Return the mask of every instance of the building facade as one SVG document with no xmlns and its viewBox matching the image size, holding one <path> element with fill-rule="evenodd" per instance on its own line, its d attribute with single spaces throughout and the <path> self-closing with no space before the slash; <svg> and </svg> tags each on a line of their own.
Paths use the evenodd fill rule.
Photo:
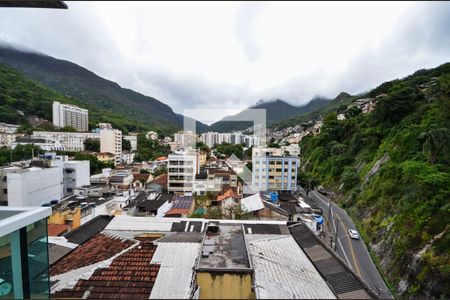
<svg viewBox="0 0 450 300">
<path fill-rule="evenodd" d="M 36 167 L 23 168 L 17 167 L 8 167 L 0 169 L 0 203 L 4 205 L 20 207 L 27 206 L 39 206 L 52 201 L 59 201 L 63 195 L 63 172 L 59 166 L 42 168 Z"/>
<path fill-rule="evenodd" d="M 84 160 L 82 161 L 64 161 L 63 180 L 63 185 L 64 195 L 68 195 L 73 194 L 75 188 L 88 185 L 90 184 L 90 160 Z"/>
<path fill-rule="evenodd" d="M 100 152 L 105 153 L 103 152 L 108 152 L 114 154 L 115 158 L 115 164 L 120 164 L 122 157 L 122 133 L 120 130 L 108 128 L 102 128 L 100 131 Z"/>
<path fill-rule="evenodd" d="M 48 151 L 56 151 L 56 150 L 77 152 L 84 151 L 85 149 L 84 143 L 86 139 L 100 139 L 100 133 L 86 132 L 58 132 L 38 131 L 34 131 L 31 138 L 44 139 L 51 149 L 48 149 Z"/>
<path fill-rule="evenodd" d="M 194 153 L 177 153 L 168 155 L 168 191 L 176 193 L 193 193 L 193 186 L 198 167 L 197 160 L 197 155 Z"/>
<path fill-rule="evenodd" d="M 70 126 L 74 128 L 78 131 L 88 131 L 88 110 L 79 107 L 74 105 L 66 104 L 62 104 L 56 101 L 53 104 L 53 125 L 57 127 L 61 127 Z"/>
<path fill-rule="evenodd" d="M 292 192 L 297 190 L 297 174 L 299 165 L 299 161 L 298 157 L 288 156 L 273 156 L 265 155 L 263 156 L 253 156 L 252 163 L 253 163 L 252 180 L 252 185 L 256 187 L 261 191 L 271 190 L 272 191 L 290 191 Z"/>
<path fill-rule="evenodd" d="M 137 151 L 137 135 L 124 135 L 123 137 L 124 139 L 129 141 L 131 145 L 131 150 L 133 151 Z"/>
</svg>

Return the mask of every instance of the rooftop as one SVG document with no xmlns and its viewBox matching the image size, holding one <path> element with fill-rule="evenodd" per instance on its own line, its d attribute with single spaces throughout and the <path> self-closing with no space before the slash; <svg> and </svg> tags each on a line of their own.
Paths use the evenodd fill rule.
<svg viewBox="0 0 450 300">
<path fill-rule="evenodd" d="M 71 226 L 64 224 L 48 224 L 48 236 L 57 236 L 61 235 L 66 232 L 69 228 Z"/>
<path fill-rule="evenodd" d="M 163 174 L 159 175 L 159 176 L 155 178 L 151 181 L 149 182 L 152 184 L 167 185 L 168 177 L 168 175 L 166 174 Z"/>
<path fill-rule="evenodd" d="M 335 299 L 334 295 L 323 279 L 317 271 L 309 259 L 296 243 L 292 236 L 288 235 L 265 235 L 247 235 L 246 238 L 249 252 L 254 272 L 255 290 L 256 298 L 261 299 Z"/>
<path fill-rule="evenodd" d="M 226 224 L 220 224 L 218 227 L 219 229 L 217 233 L 207 232 L 202 247 L 202 254 L 199 260 L 197 267 L 199 271 L 205 270 L 210 271 L 221 271 L 225 270 L 229 271 L 233 270 L 236 271 L 251 272 L 250 264 L 248 258 L 244 237 L 242 229 L 242 225 Z"/>
<path fill-rule="evenodd" d="M 88 279 L 79 279 L 73 288 L 64 288 L 54 293 L 51 298 L 73 298 L 96 299 L 109 299 L 113 298 L 120 299 L 148 299 L 156 280 L 160 267 L 159 265 L 150 263 L 156 250 L 156 246 L 152 242 L 153 238 L 139 238 L 139 244 L 114 258 L 108 266 L 97 268 Z"/>
<path fill-rule="evenodd" d="M 66 256 L 50 267 L 49 274 L 53 276 L 67 272 L 72 270 L 91 265 L 104 260 L 131 246 L 133 242 L 128 240 L 124 240 L 116 237 L 112 237 L 104 234 L 97 234 L 84 244 L 76 248 Z"/>
<path fill-rule="evenodd" d="M 108 225 L 113 218 L 112 216 L 100 215 L 90 220 L 84 224 L 77 228 L 64 235 L 68 242 L 78 244 L 82 244 L 101 231 Z"/>
<path fill-rule="evenodd" d="M 148 212 L 158 210 L 162 205 L 168 201 L 171 201 L 174 196 L 175 195 L 169 194 L 159 194 L 154 200 L 144 199 L 137 204 L 136 207 L 141 211 L 146 211 Z"/>
</svg>

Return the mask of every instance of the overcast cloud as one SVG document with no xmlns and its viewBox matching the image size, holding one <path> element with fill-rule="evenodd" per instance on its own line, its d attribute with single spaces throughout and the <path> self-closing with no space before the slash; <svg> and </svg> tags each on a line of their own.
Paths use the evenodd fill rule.
<svg viewBox="0 0 450 300">
<path fill-rule="evenodd" d="M 334 97 L 340 92 L 361 93 L 387 80 L 405 76 L 418 69 L 434 67 L 450 60 L 450 2 L 325 3 L 258 2 L 240 3 L 199 3 L 67 2 L 69 10 L 0 8 L 0 41 L 22 46 L 82 65 L 101 76 L 117 82 L 123 86 L 157 98 L 180 113 L 189 108 L 223 108 L 223 116 L 233 108 L 246 108 L 261 99 L 279 98 L 296 105 L 305 103 L 316 95 Z"/>
</svg>

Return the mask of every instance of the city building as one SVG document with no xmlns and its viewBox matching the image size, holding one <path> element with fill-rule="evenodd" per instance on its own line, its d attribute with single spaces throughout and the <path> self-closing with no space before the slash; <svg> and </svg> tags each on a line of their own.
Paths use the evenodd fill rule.
<svg viewBox="0 0 450 300">
<path fill-rule="evenodd" d="M 174 142 L 178 144 L 182 147 L 195 147 L 196 142 L 197 138 L 197 135 L 193 133 L 194 132 L 187 130 L 189 131 L 180 131 L 174 134 Z"/>
<path fill-rule="evenodd" d="M 122 153 L 121 158 L 121 163 L 126 164 L 128 165 L 133 163 L 135 158 L 136 154 L 135 152 L 132 152 L 124 150 Z"/>
<path fill-rule="evenodd" d="M 146 133 L 146 138 L 152 140 L 157 140 L 158 138 L 158 133 L 153 131 L 150 131 Z"/>
<path fill-rule="evenodd" d="M 125 215 L 116 215 L 115 217 L 99 216 L 60 238 L 50 239 L 49 256 L 52 262 L 50 269 L 51 298 L 79 298 L 108 299 L 116 297 L 119 290 L 122 299 L 256 299 L 357 299 L 378 298 L 375 294 L 337 254 L 329 248 L 307 227 L 300 222 L 288 226 L 286 221 L 234 220 L 208 220 L 195 218 L 162 218 L 147 216 L 140 217 Z M 143 204 L 150 201 L 151 205 L 143 207 L 145 216 L 150 211 L 152 216 L 170 201 L 170 196 L 143 194 Z"/>
<path fill-rule="evenodd" d="M 110 177 L 109 180 L 109 184 L 115 189 L 124 190 L 129 188 L 132 183 L 134 179 L 133 173 L 128 170 L 118 170 L 112 172 Z"/>
<path fill-rule="evenodd" d="M 195 176 L 199 171 L 198 159 L 197 154 L 193 151 L 178 151 L 168 156 L 168 191 L 178 193 L 193 193 L 193 185 L 195 180 Z"/>
<path fill-rule="evenodd" d="M 36 146 L 45 151 L 64 151 L 65 148 L 57 141 L 40 138 L 38 138 L 30 136 L 19 136 L 21 137 L 16 137 L 14 141 L 11 141 L 10 146 L 13 150 L 14 149 L 19 145 L 31 145 Z"/>
<path fill-rule="evenodd" d="M 300 146 L 297 144 L 291 144 L 287 146 L 281 146 L 282 151 L 284 152 L 288 152 L 288 155 L 295 156 L 299 156 L 300 154 Z"/>
<path fill-rule="evenodd" d="M 20 125 L 10 124 L 5 123 L 1 122 L 0 123 L 0 133 L 13 134 L 17 132 L 17 131 L 20 127 Z"/>
<path fill-rule="evenodd" d="M 47 218 L 52 212 L 51 207 L 0 207 L 0 299 L 49 299 L 50 295 L 49 264 L 48 256 L 47 227 Z"/>
<path fill-rule="evenodd" d="M 41 139 L 46 141 L 51 149 L 47 151 L 54 151 L 59 150 L 63 151 L 78 152 L 84 151 L 85 149 L 84 143 L 86 139 L 100 139 L 100 133 L 88 132 L 56 132 L 38 131 L 34 131 L 31 138 Z"/>
<path fill-rule="evenodd" d="M 22 133 L 1 133 L 0 131 L 0 147 L 4 147 L 11 148 L 13 143 L 16 141 L 16 138 L 24 136 L 24 134 Z"/>
<path fill-rule="evenodd" d="M 108 152 L 114 154 L 115 158 L 114 163 L 120 165 L 122 157 L 122 132 L 119 130 L 106 127 L 100 129 L 100 152 Z"/>
<path fill-rule="evenodd" d="M 74 105 L 68 104 L 62 104 L 56 101 L 53 104 L 53 125 L 61 128 L 66 126 L 70 126 L 74 128 L 78 131 L 84 131 L 82 132 L 88 131 L 88 110 L 79 107 Z"/>
<path fill-rule="evenodd" d="M 263 153 L 259 152 L 259 155 L 254 155 L 252 158 L 253 171 L 252 169 L 252 185 L 256 187 L 261 191 L 269 190 L 272 191 L 297 191 L 297 175 L 299 164 L 299 158 L 292 156 L 273 156 L 268 153 Z"/>
<path fill-rule="evenodd" d="M 90 165 L 89 161 L 69 161 L 67 156 L 58 156 L 54 153 L 48 153 L 42 158 L 14 163 L 10 166 L 0 168 L 0 205 L 15 206 L 19 207 L 24 206 L 34 206 L 49 205 L 57 202 L 62 199 L 64 195 L 72 194 L 75 188 L 81 186 L 89 184 L 90 170 Z"/>
<path fill-rule="evenodd" d="M 114 162 L 115 160 L 115 155 L 113 153 L 107 152 L 97 152 L 99 153 L 95 153 L 95 155 L 99 161 L 106 162 Z"/>
<path fill-rule="evenodd" d="M 63 178 L 63 183 L 64 195 L 68 195 L 73 194 L 75 188 L 88 185 L 90 184 L 90 160 L 84 160 L 82 161 L 64 161 Z"/>
<path fill-rule="evenodd" d="M 10 206 L 20 207 L 25 206 L 40 206 L 49 203 L 59 201 L 63 195 L 63 174 L 61 166 L 52 166 L 49 164 L 39 167 L 34 166 L 22 167 L 11 166 L 0 168 L 0 204 Z"/>
<path fill-rule="evenodd" d="M 129 141 L 131 145 L 131 150 L 133 151 L 137 151 L 137 135 L 124 135 L 123 138 L 124 139 Z"/>
</svg>

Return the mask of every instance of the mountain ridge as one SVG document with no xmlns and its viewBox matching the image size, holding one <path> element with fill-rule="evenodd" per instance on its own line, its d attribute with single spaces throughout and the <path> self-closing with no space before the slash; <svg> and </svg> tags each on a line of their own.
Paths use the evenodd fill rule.
<svg viewBox="0 0 450 300">
<path fill-rule="evenodd" d="M 13 68 L 32 79 L 65 95 L 78 99 L 82 102 L 110 112 L 115 112 L 137 120 L 148 125 L 157 125 L 161 124 L 176 128 L 182 128 L 183 124 L 183 116 L 174 112 L 170 106 L 154 98 L 135 91 L 129 88 L 125 88 L 113 81 L 104 78 L 96 74 L 90 70 L 79 65 L 66 60 L 62 60 L 45 54 L 17 49 L 0 44 L 0 62 Z M 208 126 L 197 121 L 197 126 L 203 128 Z"/>
<path fill-rule="evenodd" d="M 286 119 L 290 117 L 304 114 L 310 112 L 327 105 L 332 100 L 320 96 L 316 96 L 303 105 L 295 106 L 284 100 L 277 98 L 269 100 L 261 99 L 247 109 L 266 109 L 266 115 L 267 127 L 278 121 Z M 234 115 L 227 116 L 216 122 L 210 125 L 209 130 L 214 131 L 223 132 L 235 130 L 243 130 L 253 125 L 250 121 L 246 122 L 242 121 L 232 121 L 243 115 L 246 110 Z"/>
</svg>

